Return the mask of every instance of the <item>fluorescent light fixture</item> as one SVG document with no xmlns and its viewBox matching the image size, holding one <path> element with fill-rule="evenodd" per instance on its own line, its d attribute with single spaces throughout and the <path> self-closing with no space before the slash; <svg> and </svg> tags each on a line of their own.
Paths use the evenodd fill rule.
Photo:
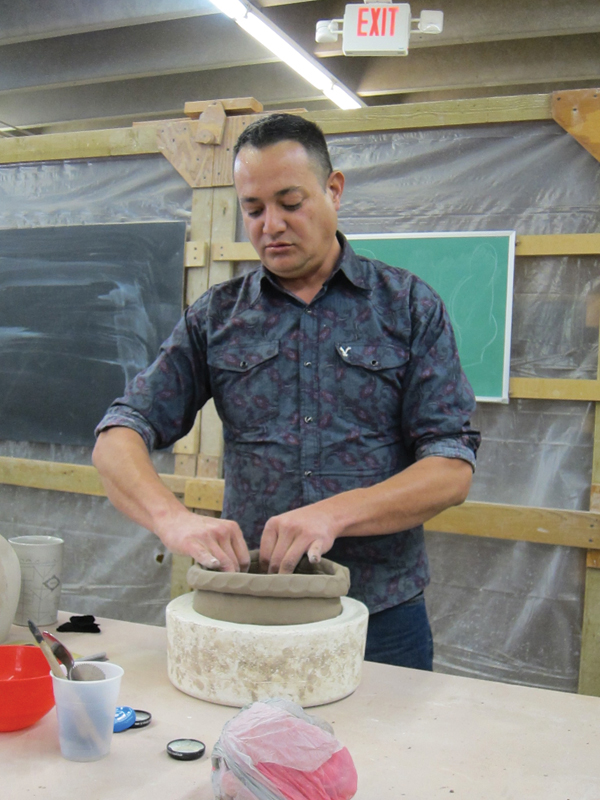
<svg viewBox="0 0 600 800">
<path fill-rule="evenodd" d="M 311 84 L 320 91 L 341 109 L 354 109 L 366 106 L 357 96 L 337 82 L 333 76 L 314 59 L 303 51 L 286 34 L 279 30 L 260 12 L 252 6 L 239 0 L 210 0 L 218 9 L 234 20 L 238 25 Z"/>
</svg>

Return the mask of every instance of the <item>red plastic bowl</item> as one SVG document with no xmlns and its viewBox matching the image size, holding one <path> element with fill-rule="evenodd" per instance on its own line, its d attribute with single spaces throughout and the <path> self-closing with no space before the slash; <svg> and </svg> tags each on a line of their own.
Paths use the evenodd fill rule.
<svg viewBox="0 0 600 800">
<path fill-rule="evenodd" d="M 1 645 L 0 650 L 0 731 L 12 731 L 22 729 L 32 725 L 48 713 L 55 704 L 49 666 L 41 650 L 35 646 L 11 645 Z"/>
</svg>

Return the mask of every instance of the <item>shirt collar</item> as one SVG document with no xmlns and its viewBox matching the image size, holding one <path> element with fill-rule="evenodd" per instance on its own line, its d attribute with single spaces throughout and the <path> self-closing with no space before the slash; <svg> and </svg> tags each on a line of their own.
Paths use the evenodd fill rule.
<svg viewBox="0 0 600 800">
<path fill-rule="evenodd" d="M 363 291 L 370 291 L 370 287 L 367 275 L 367 271 L 363 262 L 355 253 L 344 235 L 339 230 L 336 234 L 342 248 L 340 256 L 329 280 L 339 271 L 343 273 L 348 280 L 357 288 Z"/>
<path fill-rule="evenodd" d="M 337 231 L 336 235 L 341 247 L 341 252 L 330 276 L 325 283 L 325 286 L 329 285 L 334 277 L 338 272 L 343 274 L 349 282 L 362 291 L 369 291 L 370 287 L 368 281 L 365 266 L 361 260 L 353 251 L 346 238 L 341 232 Z M 266 281 L 279 290 L 280 288 L 267 268 L 261 263 L 260 267 L 252 274 L 251 303 L 253 304 L 258 300 L 263 287 Z"/>
</svg>

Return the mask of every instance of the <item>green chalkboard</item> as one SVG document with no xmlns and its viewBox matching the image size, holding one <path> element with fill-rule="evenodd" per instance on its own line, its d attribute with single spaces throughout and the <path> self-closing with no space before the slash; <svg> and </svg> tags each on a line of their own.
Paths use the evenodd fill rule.
<svg viewBox="0 0 600 800">
<path fill-rule="evenodd" d="M 384 234 L 367 236 L 349 235 L 354 252 L 407 270 L 422 278 L 440 295 L 446 305 L 454 328 L 462 365 L 479 401 L 508 402 L 508 394 L 515 232 L 486 232 L 480 233 Z"/>
</svg>

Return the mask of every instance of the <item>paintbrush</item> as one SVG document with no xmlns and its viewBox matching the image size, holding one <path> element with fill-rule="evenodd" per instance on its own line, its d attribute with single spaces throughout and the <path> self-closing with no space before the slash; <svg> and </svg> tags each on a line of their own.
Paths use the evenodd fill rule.
<svg viewBox="0 0 600 800">
<path fill-rule="evenodd" d="M 31 632 L 47 660 L 50 666 L 52 672 L 55 677 L 65 679 L 66 677 L 61 668 L 59 663 L 48 644 L 44 639 L 38 627 L 30 620 L 28 620 L 28 625 Z"/>
</svg>

